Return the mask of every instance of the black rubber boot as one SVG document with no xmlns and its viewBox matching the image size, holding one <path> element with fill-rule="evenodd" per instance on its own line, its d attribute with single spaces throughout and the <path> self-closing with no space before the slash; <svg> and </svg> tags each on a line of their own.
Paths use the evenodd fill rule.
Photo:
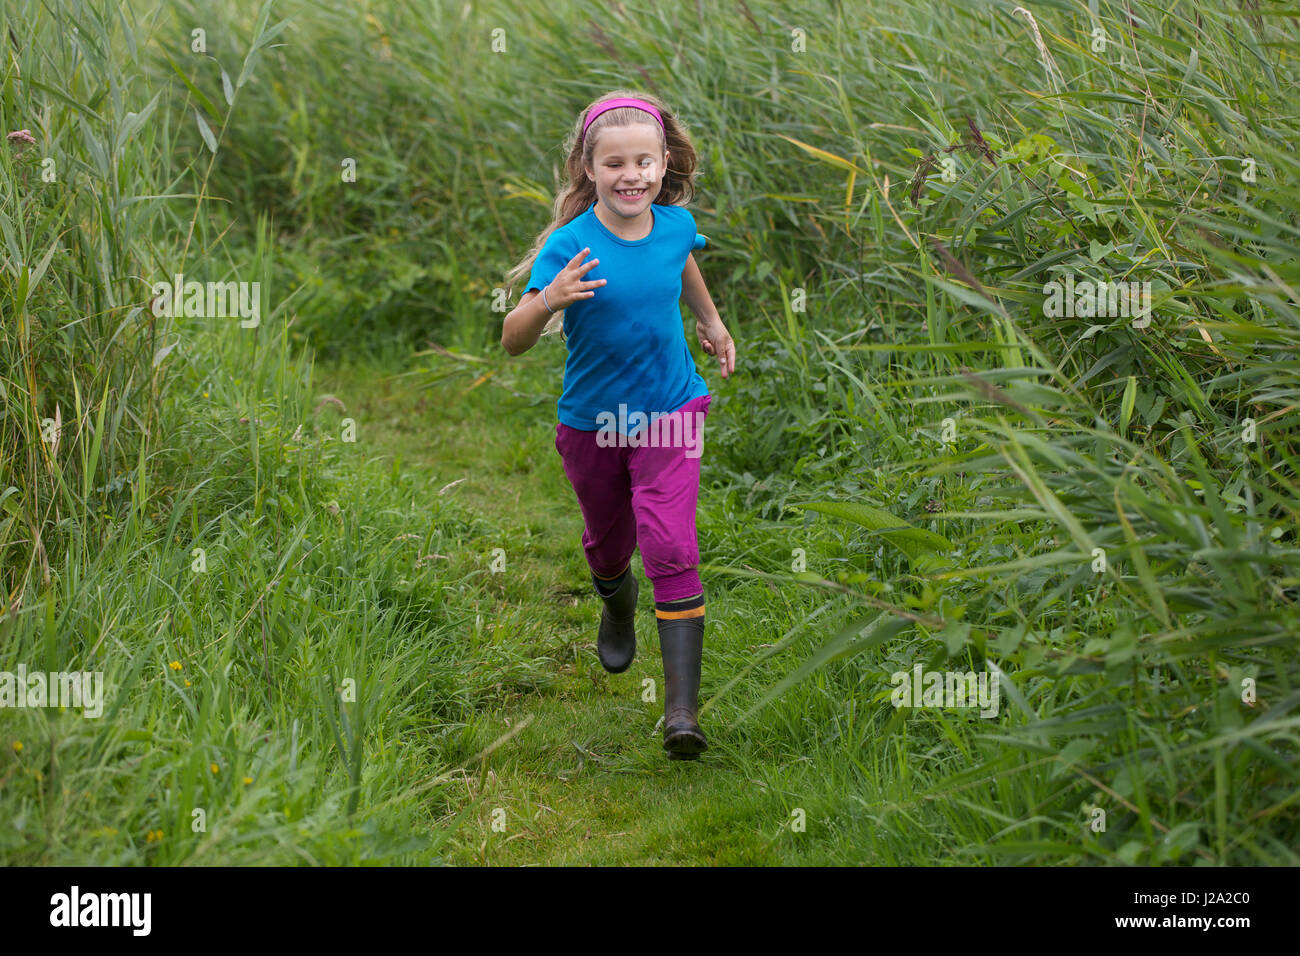
<svg viewBox="0 0 1300 956">
<path fill-rule="evenodd" d="M 621 673 L 627 670 L 635 657 L 636 646 L 635 631 L 635 616 L 639 586 L 632 571 L 629 567 L 617 589 L 610 595 L 603 594 L 597 585 L 597 592 L 604 602 L 598 635 L 597 652 L 602 665 L 609 673 Z M 593 574 L 593 584 L 598 581 Z"/>
<path fill-rule="evenodd" d="M 708 745 L 698 723 L 698 701 L 701 673 L 704 627 L 704 616 L 687 618 L 657 618 L 665 679 L 665 713 L 663 745 L 670 759 L 695 759 Z"/>
</svg>

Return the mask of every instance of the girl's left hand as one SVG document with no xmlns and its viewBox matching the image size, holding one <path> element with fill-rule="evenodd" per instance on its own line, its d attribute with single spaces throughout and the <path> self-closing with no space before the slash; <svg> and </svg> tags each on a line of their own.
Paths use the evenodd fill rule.
<svg viewBox="0 0 1300 956">
<path fill-rule="evenodd" d="M 733 340 L 719 317 L 715 317 L 707 321 L 697 321 L 697 333 L 702 349 L 708 354 L 718 357 L 723 378 L 727 378 L 735 369 L 735 348 Z"/>
</svg>

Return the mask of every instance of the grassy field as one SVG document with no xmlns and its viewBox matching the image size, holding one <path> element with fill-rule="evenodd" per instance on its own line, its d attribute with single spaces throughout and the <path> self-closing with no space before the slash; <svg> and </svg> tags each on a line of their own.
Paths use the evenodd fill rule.
<svg viewBox="0 0 1300 956">
<path fill-rule="evenodd" d="M 0 11 L 0 588 L 0 862 L 7 864 L 1284 864 L 1298 863 L 1300 293 L 1296 13 L 1279 4 L 1010 3 L 684 4 L 426 5 L 397 0 L 335 5 L 13 0 Z M 694 214 L 710 245 L 695 255 L 738 348 L 737 373 L 725 382 L 682 321 L 711 393 L 697 522 L 708 611 L 702 697 L 710 749 L 698 763 L 668 763 L 661 749 L 662 675 L 648 585 L 643 579 L 636 663 L 622 676 L 604 673 L 594 651 L 599 608 L 580 549 L 581 517 L 553 445 L 565 347 L 552 339 L 513 359 L 500 348 L 504 276 L 546 224 L 567 131 L 592 96 L 631 84 L 665 96 L 689 127 L 702 161 Z M 893 704 L 897 673 L 996 673 L 998 711 Z M 102 671 L 103 715 L 5 700 L 4 675 Z M 157 282 L 257 282 L 257 316 L 157 314 Z M 1150 290 L 1147 317 L 1052 305 L 1049 289 L 1092 281 Z"/>
</svg>

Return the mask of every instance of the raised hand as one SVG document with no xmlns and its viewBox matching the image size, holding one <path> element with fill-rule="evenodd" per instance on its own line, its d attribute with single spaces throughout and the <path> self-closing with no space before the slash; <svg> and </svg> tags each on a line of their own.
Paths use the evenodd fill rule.
<svg viewBox="0 0 1300 956">
<path fill-rule="evenodd" d="M 586 247 L 573 257 L 545 289 L 546 302 L 552 310 L 559 312 L 576 301 L 593 297 L 595 289 L 607 283 L 605 279 L 586 281 L 581 278 L 599 263 L 599 259 L 593 259 L 585 263 L 581 263 L 591 248 Z"/>
</svg>

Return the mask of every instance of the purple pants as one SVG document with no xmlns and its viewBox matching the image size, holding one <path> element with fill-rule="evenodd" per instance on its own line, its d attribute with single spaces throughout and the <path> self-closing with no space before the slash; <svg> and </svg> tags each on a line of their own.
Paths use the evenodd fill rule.
<svg viewBox="0 0 1300 956">
<path fill-rule="evenodd" d="M 696 397 L 658 421 L 658 446 L 644 443 L 639 447 L 601 447 L 596 439 L 600 432 L 581 430 L 557 423 L 556 447 L 579 502 L 586 526 L 581 539 L 589 566 L 598 578 L 615 578 L 628 567 L 634 550 L 640 546 L 645 573 L 653 584 L 655 602 L 674 601 L 703 593 L 698 571 L 699 555 L 695 524 L 703 434 L 693 426 L 704 421 L 712 395 Z M 690 427 L 683 428 L 685 415 L 692 418 Z M 640 433 L 645 438 L 652 427 Z"/>
</svg>

